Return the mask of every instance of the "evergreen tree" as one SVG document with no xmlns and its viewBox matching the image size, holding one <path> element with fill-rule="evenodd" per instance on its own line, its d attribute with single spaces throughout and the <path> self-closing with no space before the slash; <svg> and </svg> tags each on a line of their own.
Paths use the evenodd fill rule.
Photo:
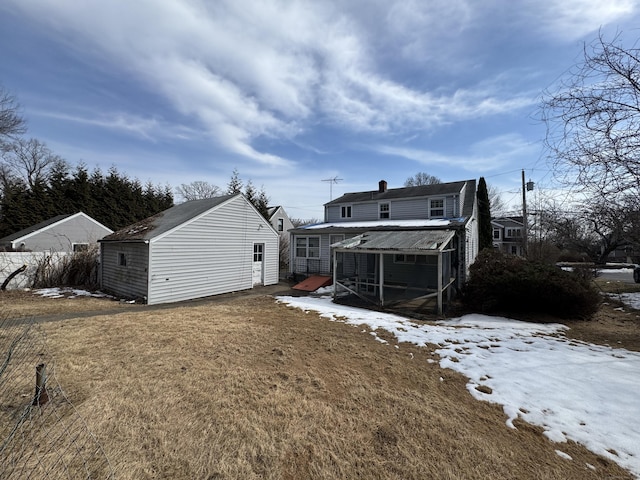
<svg viewBox="0 0 640 480">
<path fill-rule="evenodd" d="M 265 219 L 269 220 L 269 211 L 268 207 L 269 203 L 269 199 L 263 185 L 254 203 L 254 205 L 256 208 Z"/>
<path fill-rule="evenodd" d="M 244 194 L 248 201 L 256 206 L 255 205 L 257 197 L 257 194 L 254 186 L 251 180 L 249 180 L 246 184 Z"/>
<path fill-rule="evenodd" d="M 477 195 L 478 205 L 478 222 L 479 244 L 479 250 L 493 247 L 490 204 L 486 182 L 484 177 L 480 177 L 478 185 Z"/>
<path fill-rule="evenodd" d="M 231 179 L 228 185 L 227 190 L 227 194 L 236 194 L 242 192 L 243 184 L 242 180 L 240 179 L 238 169 L 234 168 Z"/>
</svg>

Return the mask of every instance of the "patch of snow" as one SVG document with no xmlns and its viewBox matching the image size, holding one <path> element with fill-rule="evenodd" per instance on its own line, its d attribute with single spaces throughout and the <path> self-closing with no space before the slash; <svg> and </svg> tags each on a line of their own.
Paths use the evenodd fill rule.
<svg viewBox="0 0 640 480">
<path fill-rule="evenodd" d="M 573 458 L 569 455 L 559 450 L 555 450 L 555 453 L 562 458 L 566 459 L 567 460 L 573 460 Z"/>
<path fill-rule="evenodd" d="M 418 346 L 435 345 L 441 367 L 458 371 L 468 378 L 467 389 L 474 398 L 502 405 L 507 417 L 506 424 L 515 429 L 514 422 L 518 417 L 531 424 L 541 426 L 549 440 L 560 443 L 572 439 L 595 453 L 616 462 L 640 478 L 640 404 L 638 382 L 640 375 L 640 353 L 566 339 L 563 334 L 567 327 L 560 324 L 538 324 L 473 314 L 432 324 L 420 324 L 399 316 L 335 304 L 330 297 L 278 297 L 278 301 L 304 310 L 318 312 L 322 317 L 356 326 L 368 325 L 370 333 L 381 329 L 393 334 L 399 343 L 409 342 Z M 483 384 L 482 392 L 475 388 Z"/>
</svg>

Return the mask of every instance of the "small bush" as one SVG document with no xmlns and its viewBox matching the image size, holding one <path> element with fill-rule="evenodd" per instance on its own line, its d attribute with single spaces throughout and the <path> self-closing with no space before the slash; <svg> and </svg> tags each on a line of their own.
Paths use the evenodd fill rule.
<svg viewBox="0 0 640 480">
<path fill-rule="evenodd" d="M 59 286 L 83 287 L 93 291 L 98 285 L 99 249 L 95 247 L 85 251 L 76 252 L 70 255 L 54 260 L 51 256 L 47 255 L 43 256 L 38 262 L 33 283 L 33 288 L 61 287 Z"/>
<path fill-rule="evenodd" d="M 585 276 L 561 270 L 557 267 L 527 260 L 520 257 L 505 255 L 488 249 L 481 252 L 470 269 L 470 277 L 463 290 L 462 300 L 467 308 L 484 313 L 535 313 L 546 314 L 560 318 L 590 318 L 597 310 L 601 300 L 597 291 Z"/>
</svg>

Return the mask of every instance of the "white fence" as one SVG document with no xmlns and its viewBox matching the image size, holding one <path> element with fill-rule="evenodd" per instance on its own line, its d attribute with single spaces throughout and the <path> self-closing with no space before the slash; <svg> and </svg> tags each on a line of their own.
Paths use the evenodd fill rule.
<svg viewBox="0 0 640 480">
<path fill-rule="evenodd" d="M 0 252 L 0 285 L 14 272 L 19 269 L 24 265 L 28 266 L 24 271 L 18 274 L 10 281 L 6 287 L 8 289 L 28 288 L 32 286 L 35 278 L 38 267 L 48 262 L 49 265 L 54 265 L 66 256 L 69 253 L 61 252 Z"/>
</svg>

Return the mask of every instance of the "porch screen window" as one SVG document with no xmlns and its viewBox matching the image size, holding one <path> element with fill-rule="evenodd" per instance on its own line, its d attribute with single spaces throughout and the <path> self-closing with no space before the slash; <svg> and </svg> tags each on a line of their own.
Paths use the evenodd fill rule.
<svg viewBox="0 0 640 480">
<path fill-rule="evenodd" d="M 352 206 L 348 205 L 349 206 L 342 206 L 341 209 L 341 218 L 351 218 L 352 216 Z"/>
<path fill-rule="evenodd" d="M 390 218 L 390 208 L 389 203 L 383 203 L 379 204 L 379 218 L 382 219 L 386 219 Z"/>
<path fill-rule="evenodd" d="M 433 218 L 440 217 L 444 217 L 444 199 L 431 199 L 429 206 L 430 217 Z"/>
<path fill-rule="evenodd" d="M 296 237 L 296 257 L 301 258 L 319 258 L 320 248 L 320 237 Z"/>
</svg>

